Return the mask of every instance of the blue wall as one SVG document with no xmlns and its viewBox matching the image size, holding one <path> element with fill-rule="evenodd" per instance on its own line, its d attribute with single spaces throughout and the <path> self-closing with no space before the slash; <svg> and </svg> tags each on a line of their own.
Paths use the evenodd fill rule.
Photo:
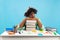
<svg viewBox="0 0 60 40">
<path fill-rule="evenodd" d="M 36 8 L 38 11 L 37 15 L 36 15 L 39 19 L 40 17 L 40 21 L 41 20 L 43 25 L 48 26 L 54 27 L 57 28 L 57 32 L 60 33 L 59 29 L 60 31 L 60 0 L 0 0 L 0 33 L 2 33 L 5 29 L 7 27 L 12 27 L 17 24 L 18 24 L 23 20 L 25 11 L 27 10 L 29 6 Z"/>
</svg>

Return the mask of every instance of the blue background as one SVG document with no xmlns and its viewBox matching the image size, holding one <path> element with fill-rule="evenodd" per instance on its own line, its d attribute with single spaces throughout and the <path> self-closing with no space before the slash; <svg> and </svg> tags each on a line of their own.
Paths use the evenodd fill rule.
<svg viewBox="0 0 60 40">
<path fill-rule="evenodd" d="M 60 33 L 60 0 L 0 0 L 0 34 L 4 31 L 6 27 L 13 27 L 15 25 L 19 24 L 24 18 L 24 14 L 29 7 L 29 6 L 37 9 L 38 11 L 36 16 L 39 18 L 40 18 L 41 21 L 44 26 L 48 26 L 56 28 L 58 33 Z"/>
</svg>

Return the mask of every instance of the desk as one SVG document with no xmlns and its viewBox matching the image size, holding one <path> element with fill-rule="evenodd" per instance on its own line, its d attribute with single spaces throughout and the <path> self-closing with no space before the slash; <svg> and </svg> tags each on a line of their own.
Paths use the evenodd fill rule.
<svg viewBox="0 0 60 40">
<path fill-rule="evenodd" d="M 56 40 L 60 40 L 59 37 L 60 39 L 60 36 L 58 35 L 54 36 L 52 35 L 50 36 L 49 34 L 47 35 L 40 36 L 42 35 L 38 36 L 37 34 L 23 34 L 25 33 L 22 34 L 16 33 L 13 35 L 7 35 L 9 34 L 5 31 L 6 32 L 2 33 L 0 37 L 1 37 L 1 40 Z"/>
</svg>

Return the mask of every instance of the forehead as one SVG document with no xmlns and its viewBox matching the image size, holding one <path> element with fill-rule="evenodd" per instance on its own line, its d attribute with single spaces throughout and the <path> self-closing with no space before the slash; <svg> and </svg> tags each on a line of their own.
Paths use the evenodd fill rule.
<svg viewBox="0 0 60 40">
<path fill-rule="evenodd" d="M 31 12 L 31 14 L 34 14 L 34 12 Z"/>
</svg>

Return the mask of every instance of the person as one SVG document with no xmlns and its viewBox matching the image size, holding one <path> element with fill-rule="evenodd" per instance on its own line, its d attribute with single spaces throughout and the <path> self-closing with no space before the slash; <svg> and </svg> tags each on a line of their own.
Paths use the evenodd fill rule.
<svg viewBox="0 0 60 40">
<path fill-rule="evenodd" d="M 34 8 L 30 8 L 25 12 L 24 16 L 27 18 L 23 18 L 25 19 L 19 24 L 20 28 L 23 28 L 25 25 L 25 29 L 23 30 L 31 30 L 35 28 L 36 30 L 37 25 L 41 30 L 42 28 L 42 24 L 39 19 L 34 15 L 37 14 L 37 10 Z"/>
</svg>

